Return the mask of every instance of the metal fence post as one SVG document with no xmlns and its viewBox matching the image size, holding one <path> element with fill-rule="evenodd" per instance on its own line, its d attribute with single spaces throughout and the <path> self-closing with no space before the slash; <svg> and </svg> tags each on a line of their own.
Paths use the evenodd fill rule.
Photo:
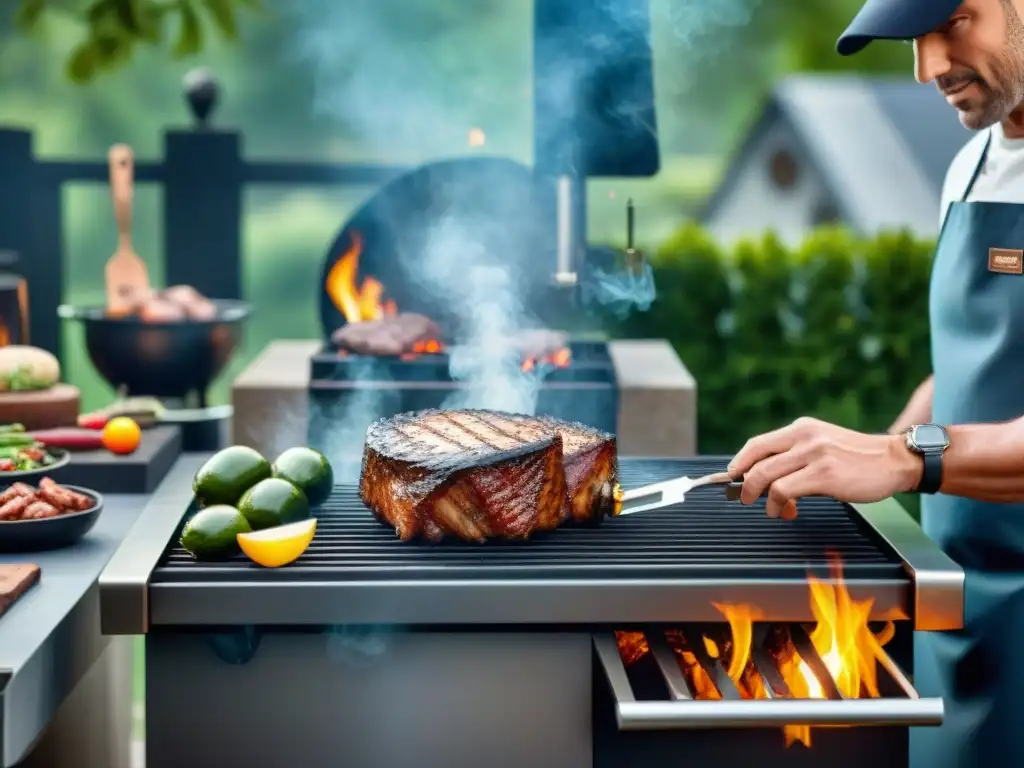
<svg viewBox="0 0 1024 768">
<path fill-rule="evenodd" d="M 217 84 L 206 71 L 197 71 L 186 77 L 186 94 L 196 125 L 193 130 L 173 130 L 165 133 L 164 176 L 164 255 L 167 285 L 188 284 L 208 297 L 219 299 L 241 299 L 243 295 L 241 245 L 243 161 L 241 155 L 241 137 L 238 132 L 213 130 L 207 126 L 219 93 Z"/>
<path fill-rule="evenodd" d="M 23 129 L 0 128 L 0 249 L 15 251 L 20 256 L 16 269 L 27 281 L 29 290 L 29 329 L 31 343 L 61 357 L 61 327 L 56 311 L 63 298 L 62 226 L 61 186 L 59 180 L 46 173 L 44 167 L 34 158 L 31 132 Z"/>
</svg>

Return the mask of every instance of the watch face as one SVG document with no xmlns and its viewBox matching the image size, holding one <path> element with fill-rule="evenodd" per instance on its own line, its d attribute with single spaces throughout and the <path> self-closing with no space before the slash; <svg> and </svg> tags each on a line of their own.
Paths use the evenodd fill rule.
<svg viewBox="0 0 1024 768">
<path fill-rule="evenodd" d="M 936 425 L 918 425 L 914 427 L 911 436 L 913 441 L 919 449 L 925 450 L 929 449 L 944 448 L 948 446 L 948 435 L 944 429 Z"/>
</svg>

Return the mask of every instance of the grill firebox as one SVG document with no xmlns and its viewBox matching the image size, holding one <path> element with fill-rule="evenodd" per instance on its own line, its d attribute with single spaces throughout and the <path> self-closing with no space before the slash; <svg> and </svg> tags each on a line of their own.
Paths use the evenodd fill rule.
<svg viewBox="0 0 1024 768">
<path fill-rule="evenodd" d="M 309 390 L 310 414 L 308 433 L 308 444 L 333 456 L 337 451 L 334 442 L 339 429 L 344 429 L 347 438 L 356 433 L 362 436 L 372 420 L 405 412 L 442 407 L 462 386 L 450 376 L 448 354 L 418 354 L 407 358 L 342 355 L 328 345 L 311 359 L 311 378 Z M 611 433 L 616 433 L 619 396 L 615 371 L 606 342 L 571 342 L 568 347 L 570 362 L 566 366 L 549 365 L 541 361 L 533 370 L 521 372 L 521 376 L 537 378 L 537 413 L 583 423 Z"/>
<path fill-rule="evenodd" d="M 335 458 L 348 442 L 360 441 L 369 423 L 378 418 L 450 404 L 462 386 L 451 378 L 445 345 L 473 340 L 478 346 L 516 345 L 521 328 L 593 328 L 595 318 L 587 316 L 580 303 L 584 263 L 564 267 L 581 274 L 581 285 L 567 288 L 554 285 L 557 222 L 553 181 L 516 162 L 491 158 L 476 158 L 431 163 L 394 179 L 379 190 L 345 223 L 325 257 L 319 296 L 324 348 L 310 360 L 308 443 Z M 576 340 L 561 348 L 544 344 L 534 352 L 508 350 L 528 368 L 523 390 L 537 391 L 537 413 L 584 423 L 614 434 L 618 430 L 619 389 L 611 357 L 606 343 Z M 369 321 L 389 322 L 406 313 L 427 316 L 435 325 L 427 331 L 417 322 L 415 327 L 438 338 L 421 339 L 399 356 L 339 353 L 332 336 L 347 325 Z M 503 365 L 476 377 L 484 379 L 510 375 Z M 475 307 L 491 304 L 495 310 L 483 318 Z M 482 328 L 490 329 L 494 338 L 480 339 Z M 365 351 L 382 350 L 379 344 L 358 348 Z"/>
<path fill-rule="evenodd" d="M 267 766 L 354 764 L 426 768 L 549 766 L 563 768 L 664 766 L 668 760 L 753 760 L 769 768 L 906 766 L 909 725 L 934 725 L 942 720 L 942 701 L 919 697 L 908 681 L 914 628 L 955 628 L 962 620 L 962 572 L 940 553 L 894 503 L 855 508 L 827 499 L 805 499 L 795 522 L 768 520 L 759 506 L 743 507 L 710 488 L 693 493 L 683 506 L 607 521 L 599 528 L 565 528 L 524 543 L 401 543 L 358 502 L 353 488 L 340 488 L 318 512 L 318 537 L 300 561 L 285 569 L 263 570 L 240 559 L 214 563 L 191 562 L 174 543 L 191 500 L 187 485 L 195 468 L 182 461 L 101 576 L 101 612 L 106 634 L 147 634 L 147 766 L 165 768 L 186 762 L 199 768 L 240 761 Z M 854 600 L 872 598 L 871 621 L 895 620 L 895 634 L 880 657 L 880 698 L 843 699 L 807 637 L 809 572 L 827 580 L 830 552 L 842 558 L 845 584 Z M 723 672 L 722 663 L 701 650 L 704 636 L 725 643 L 729 629 L 714 603 L 757 605 L 764 617 L 753 625 L 752 667 L 769 692 L 764 699 L 746 698 Z M 824 695 L 815 699 L 789 697 L 768 654 L 783 631 L 811 667 Z M 685 461 L 621 459 L 620 475 L 625 487 L 721 469 L 725 460 L 710 458 Z M 720 694 L 714 701 L 697 695 L 670 648 L 681 640 Z M 616 645 L 615 631 L 643 632 L 651 650 L 638 661 L 626 664 Z M 780 725 L 815 725 L 812 747 L 785 746 Z M 182 731 L 217 747 L 199 756 L 179 738 Z M 266 719 L 267 696 L 277 697 L 272 719 Z M 873 726 L 868 728 L 825 728 L 820 725 Z"/>
</svg>

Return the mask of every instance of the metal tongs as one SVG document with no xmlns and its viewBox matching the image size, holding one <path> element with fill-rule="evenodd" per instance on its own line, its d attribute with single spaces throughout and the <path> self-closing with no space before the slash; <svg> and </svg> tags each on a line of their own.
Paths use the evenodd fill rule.
<svg viewBox="0 0 1024 768">
<path fill-rule="evenodd" d="M 727 500 L 738 501 L 743 482 L 734 480 L 726 471 L 695 478 L 683 477 L 615 493 L 615 516 L 621 516 L 658 509 L 683 502 L 687 493 L 696 488 L 711 485 L 724 485 Z"/>
</svg>

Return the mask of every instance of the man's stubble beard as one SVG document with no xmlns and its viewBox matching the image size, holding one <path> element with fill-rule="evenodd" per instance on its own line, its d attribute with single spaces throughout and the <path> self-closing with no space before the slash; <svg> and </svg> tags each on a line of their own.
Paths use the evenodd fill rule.
<svg viewBox="0 0 1024 768">
<path fill-rule="evenodd" d="M 1002 121 L 1015 109 L 1024 103 L 1024 24 L 1010 0 L 1000 0 L 1006 16 L 1007 40 L 1004 48 L 993 61 L 988 82 L 978 82 L 982 94 L 982 103 L 975 109 L 967 111 L 958 111 L 961 123 L 970 130 L 982 130 Z"/>
</svg>

